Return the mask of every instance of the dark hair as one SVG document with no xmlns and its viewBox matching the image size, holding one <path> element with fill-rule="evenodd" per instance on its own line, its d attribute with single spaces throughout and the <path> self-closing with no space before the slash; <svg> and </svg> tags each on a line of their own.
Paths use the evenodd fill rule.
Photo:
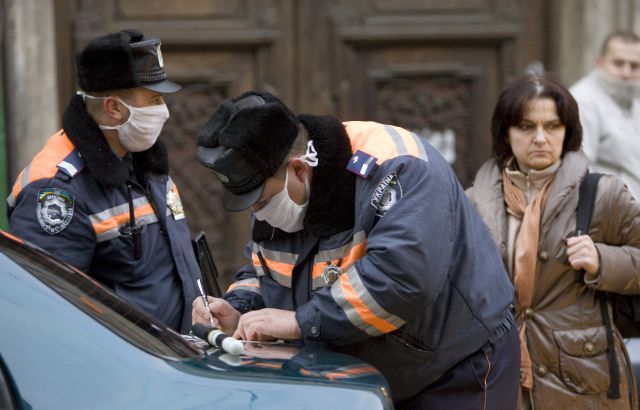
<svg viewBox="0 0 640 410">
<path fill-rule="evenodd" d="M 493 113 L 491 124 L 492 144 L 492 153 L 501 169 L 505 166 L 507 161 L 513 154 L 511 147 L 508 142 L 509 128 L 519 124 L 522 120 L 527 104 L 532 100 L 538 98 L 550 98 L 555 102 L 557 113 L 566 130 L 563 145 L 562 156 L 568 151 L 575 151 L 580 149 L 582 140 L 582 128 L 580 123 L 577 103 L 568 90 L 555 79 L 547 74 L 543 75 L 527 74 L 518 78 L 507 86 L 501 93 Z"/>
<path fill-rule="evenodd" d="M 616 30 L 607 35 L 603 41 L 600 50 L 600 56 L 604 57 L 607 54 L 610 43 L 614 40 L 619 40 L 625 43 L 631 43 L 631 44 L 640 42 L 640 37 L 635 33 L 631 31 L 621 30 Z"/>
</svg>

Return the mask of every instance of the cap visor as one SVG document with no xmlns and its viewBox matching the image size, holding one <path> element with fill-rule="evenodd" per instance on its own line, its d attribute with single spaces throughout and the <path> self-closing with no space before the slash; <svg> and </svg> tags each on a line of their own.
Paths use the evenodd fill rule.
<svg viewBox="0 0 640 410">
<path fill-rule="evenodd" d="M 172 93 L 181 90 L 182 86 L 169 80 L 164 80 L 156 83 L 142 84 L 141 83 L 141 87 L 154 91 L 161 93 Z"/>
<path fill-rule="evenodd" d="M 225 210 L 232 212 L 236 212 L 245 210 L 254 205 L 260 198 L 264 190 L 265 185 L 264 183 L 259 186 L 253 190 L 245 194 L 240 195 L 236 195 L 226 190 L 225 191 L 223 199 L 223 203 Z"/>
</svg>

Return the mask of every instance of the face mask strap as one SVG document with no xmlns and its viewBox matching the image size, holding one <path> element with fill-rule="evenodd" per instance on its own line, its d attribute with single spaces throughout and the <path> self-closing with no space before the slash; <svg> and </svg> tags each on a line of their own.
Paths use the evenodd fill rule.
<svg viewBox="0 0 640 410">
<path fill-rule="evenodd" d="M 310 167 L 316 167 L 318 164 L 317 152 L 313 144 L 313 140 L 309 140 L 307 144 L 307 146 L 305 154 L 297 158 L 307 163 Z"/>
</svg>

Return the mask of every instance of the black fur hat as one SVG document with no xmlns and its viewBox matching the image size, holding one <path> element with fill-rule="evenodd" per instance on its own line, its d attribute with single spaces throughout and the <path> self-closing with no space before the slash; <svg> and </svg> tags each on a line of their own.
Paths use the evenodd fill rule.
<svg viewBox="0 0 640 410">
<path fill-rule="evenodd" d="M 142 32 L 135 30 L 126 30 L 98 37 L 89 42 L 86 47 L 76 54 L 76 62 L 78 84 L 81 89 L 87 92 L 111 90 L 125 88 L 142 87 L 162 93 L 169 93 L 181 89 L 179 85 L 168 80 L 164 68 L 163 58 L 160 49 L 161 42 L 156 38 L 145 38 Z"/>
<path fill-rule="evenodd" d="M 225 186 L 224 207 L 230 211 L 240 211 L 253 205 L 261 197 L 265 180 L 276 173 L 286 158 L 299 131 L 299 122 L 294 114 L 276 97 L 266 92 L 250 91 L 230 100 L 226 100 L 221 103 L 198 135 L 198 157 L 201 163 L 211 169 Z"/>
</svg>

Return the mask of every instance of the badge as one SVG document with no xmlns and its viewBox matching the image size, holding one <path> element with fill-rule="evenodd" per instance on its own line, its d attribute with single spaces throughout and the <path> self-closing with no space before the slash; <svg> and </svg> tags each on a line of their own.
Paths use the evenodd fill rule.
<svg viewBox="0 0 640 410">
<path fill-rule="evenodd" d="M 342 273 L 342 268 L 336 265 L 332 262 L 331 264 L 324 267 L 323 270 L 323 278 L 326 285 L 329 286 L 336 282 Z"/>
<path fill-rule="evenodd" d="M 377 211 L 376 216 L 381 217 L 396 204 L 398 200 L 402 198 L 402 188 L 399 180 L 395 172 L 384 177 L 374 191 L 371 198 L 371 204 Z"/>
<path fill-rule="evenodd" d="M 183 219 L 185 216 L 183 207 L 180 198 L 178 194 L 171 190 L 167 194 L 167 204 L 171 211 L 173 215 L 175 220 Z"/>
<path fill-rule="evenodd" d="M 71 221 L 74 213 L 74 197 L 69 193 L 63 190 L 54 188 L 46 188 L 38 191 L 36 210 L 38 222 L 44 231 L 52 235 L 59 233 L 67 227 Z"/>
</svg>

